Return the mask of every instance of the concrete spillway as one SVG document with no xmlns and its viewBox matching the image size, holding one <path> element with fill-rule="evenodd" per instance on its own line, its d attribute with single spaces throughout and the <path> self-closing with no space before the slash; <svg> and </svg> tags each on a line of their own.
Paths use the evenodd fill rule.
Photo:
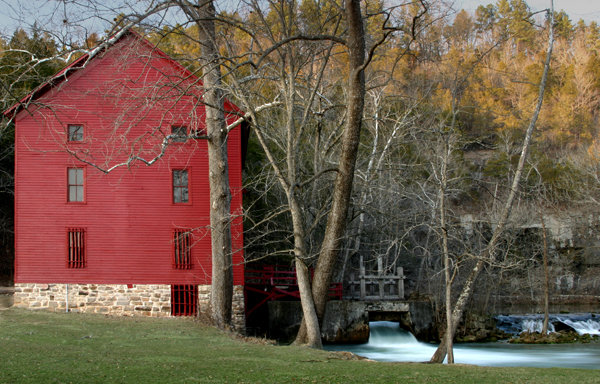
<svg viewBox="0 0 600 384">
<path fill-rule="evenodd" d="M 328 302 L 328 307 L 323 321 L 322 332 L 324 343 L 366 343 L 369 338 L 369 321 L 394 321 L 399 323 L 418 337 L 425 339 L 430 338 L 433 327 L 433 313 L 429 302 L 409 301 L 357 301 L 333 300 Z M 268 303 L 269 321 L 269 329 L 273 332 L 283 331 L 287 334 L 270 334 L 274 338 L 284 339 L 288 337 L 293 337 L 302 317 L 300 302 L 273 301 Z"/>
</svg>

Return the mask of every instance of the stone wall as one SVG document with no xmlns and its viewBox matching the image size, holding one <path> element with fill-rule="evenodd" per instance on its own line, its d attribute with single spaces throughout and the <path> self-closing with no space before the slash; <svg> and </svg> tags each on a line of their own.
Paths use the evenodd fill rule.
<svg viewBox="0 0 600 384">
<path fill-rule="evenodd" d="M 67 305 L 69 311 L 75 312 L 96 313 L 119 315 L 138 315 L 160 317 L 170 316 L 170 285 L 133 285 L 131 289 L 126 285 L 82 284 L 46 284 L 24 283 L 15 285 L 14 306 L 32 309 L 47 309 L 53 311 L 66 311 Z"/>
<path fill-rule="evenodd" d="M 239 285 L 234 287 L 233 293 L 232 314 L 232 322 L 234 329 L 240 333 L 245 334 L 245 304 L 244 287 Z"/>
<path fill-rule="evenodd" d="M 167 317 L 171 316 L 171 286 L 154 284 L 113 285 L 105 284 L 56 284 L 16 283 L 14 288 L 13 305 L 16 307 L 32 309 L 43 309 L 53 311 L 65 311 L 76 312 L 107 314 L 121 316 L 136 316 Z M 243 286 L 235 286 L 233 301 L 233 325 L 236 330 L 243 333 L 245 329 L 245 316 Z M 210 285 L 198 285 L 199 313 L 206 313 L 210 312 Z"/>
<path fill-rule="evenodd" d="M 233 286 L 232 311 L 232 321 L 233 327 L 238 333 L 245 334 L 245 308 L 244 287 L 240 285 Z M 199 312 L 203 314 L 210 314 L 210 297 L 211 285 L 198 285 L 199 305 Z"/>
</svg>

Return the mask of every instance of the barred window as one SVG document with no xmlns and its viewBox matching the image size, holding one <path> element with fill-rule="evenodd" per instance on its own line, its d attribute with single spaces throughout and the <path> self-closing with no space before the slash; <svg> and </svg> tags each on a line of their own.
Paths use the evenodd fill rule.
<svg viewBox="0 0 600 384">
<path fill-rule="evenodd" d="M 84 268 L 86 265 L 86 232 L 84 228 L 67 228 L 67 247 L 68 251 L 67 258 L 67 268 Z"/>
<path fill-rule="evenodd" d="M 188 170 L 173 170 L 172 174 L 173 192 L 173 203 L 188 203 L 189 199 L 188 174 Z"/>
<path fill-rule="evenodd" d="M 197 314 L 198 290 L 197 285 L 171 285 L 171 316 L 194 316 Z"/>
<path fill-rule="evenodd" d="M 183 229 L 175 229 L 173 233 L 173 264 L 174 268 L 179 269 L 191 269 L 192 267 L 191 251 L 192 243 L 192 237 L 190 232 Z"/>
</svg>

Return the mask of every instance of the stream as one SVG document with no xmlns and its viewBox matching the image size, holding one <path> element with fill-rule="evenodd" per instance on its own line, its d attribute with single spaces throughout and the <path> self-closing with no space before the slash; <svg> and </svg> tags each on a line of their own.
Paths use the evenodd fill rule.
<svg viewBox="0 0 600 384">
<path fill-rule="evenodd" d="M 600 342 L 585 344 L 566 344 L 540 345 L 510 344 L 504 340 L 499 342 L 454 344 L 455 363 L 470 364 L 484 366 L 508 367 L 512 366 L 535 367 L 558 367 L 596 369 L 600 369 Z M 420 342 L 411 334 L 399 327 L 398 322 L 370 322 L 370 337 L 368 343 L 356 345 L 327 345 L 326 350 L 348 351 L 373 360 L 387 362 L 424 362 L 429 361 L 438 345 Z M 574 320 L 565 315 L 560 317 L 562 322 L 568 322 L 577 332 L 600 334 L 600 318 L 589 314 Z M 536 329 L 538 320 L 534 314 L 529 316 L 512 316 L 512 319 L 504 318 L 499 323 L 508 323 L 518 332 L 518 324 L 522 324 L 527 329 Z"/>
</svg>

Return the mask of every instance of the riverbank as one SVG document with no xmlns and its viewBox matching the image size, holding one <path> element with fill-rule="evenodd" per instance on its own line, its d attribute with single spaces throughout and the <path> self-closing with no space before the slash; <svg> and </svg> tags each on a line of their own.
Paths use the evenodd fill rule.
<svg viewBox="0 0 600 384">
<path fill-rule="evenodd" d="M 508 340 L 509 343 L 516 344 L 556 344 L 579 343 L 596 343 L 600 342 L 600 335 L 581 334 L 573 331 L 559 331 L 552 333 L 544 334 L 537 332 L 524 332 Z"/>
<path fill-rule="evenodd" d="M 600 315 L 593 313 L 550 313 L 548 327 L 549 335 L 544 336 L 540 334 L 543 327 L 543 314 L 525 314 L 497 315 L 470 313 L 465 316 L 465 321 L 461 323 L 457 332 L 455 341 L 460 343 L 477 342 L 492 342 L 500 340 L 509 340 L 515 343 L 540 343 L 544 344 L 553 343 L 583 343 L 596 341 L 600 335 Z M 439 324 L 436 328 L 440 329 L 443 324 Z"/>
<path fill-rule="evenodd" d="M 506 341 L 473 343 L 455 343 L 454 354 L 456 363 L 493 367 L 581 368 L 598 370 L 600 358 L 600 343 L 537 344 L 513 344 Z M 334 345 L 326 347 L 333 350 L 348 351 L 381 362 L 393 362 L 428 361 L 436 350 L 437 345 L 418 341 L 414 336 L 393 322 L 372 322 L 370 326 L 370 338 L 368 343 L 359 345 Z"/>
<path fill-rule="evenodd" d="M 378 363 L 364 360 L 351 360 L 353 355 L 296 347 L 271 345 L 257 340 L 251 341 L 220 332 L 189 319 L 159 319 L 106 317 L 95 315 L 38 312 L 11 309 L 0 312 L 0 337 L 3 347 L 0 351 L 0 383 L 74 382 L 165 383 L 181 382 L 216 383 L 366 383 L 391 383 L 400 382 L 423 383 L 491 383 L 503 382 L 524 383 L 597 383 L 598 371 L 565 369 L 505 368 L 489 368 L 463 365 L 395 364 Z"/>
</svg>

